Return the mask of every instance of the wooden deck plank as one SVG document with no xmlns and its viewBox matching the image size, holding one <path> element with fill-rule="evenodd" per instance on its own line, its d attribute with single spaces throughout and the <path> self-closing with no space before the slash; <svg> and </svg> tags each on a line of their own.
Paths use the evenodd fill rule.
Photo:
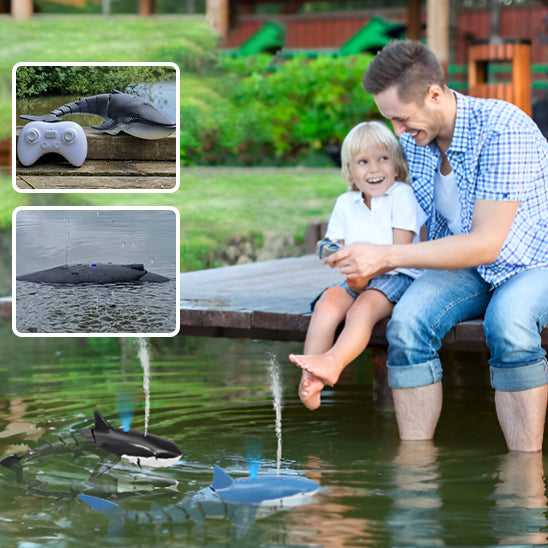
<svg viewBox="0 0 548 548">
<path fill-rule="evenodd" d="M 310 303 L 324 288 L 342 279 L 338 271 L 325 266 L 314 254 L 301 257 L 281 259 L 193 272 L 182 273 L 180 278 L 181 296 L 180 303 L 181 335 L 231 336 L 280 340 L 304 340 L 310 317 Z M 445 338 L 443 343 L 445 348 L 475 351 L 487 351 L 482 320 L 473 320 L 459 323 Z M 385 337 L 386 320 L 376 325 L 369 344 L 384 347 L 388 344 Z M 542 345 L 548 348 L 548 327 L 542 333 Z"/>
<path fill-rule="evenodd" d="M 170 189 L 176 186 L 175 164 L 172 165 L 166 162 L 117 162 L 111 166 L 107 166 L 105 161 L 87 162 L 80 169 L 65 165 L 61 175 L 58 164 L 36 164 L 26 171 L 22 172 L 18 170 L 16 176 L 16 184 L 18 188 L 27 189 L 90 189 Z"/>
<path fill-rule="evenodd" d="M 50 155 L 44 156 L 31 166 L 24 166 L 16 161 L 16 187 L 22 190 L 45 189 L 61 190 L 104 189 L 172 189 L 176 187 L 177 149 L 176 135 L 156 140 L 145 140 L 122 134 L 112 136 L 85 126 L 85 131 L 88 142 L 88 151 L 86 160 L 81 167 L 73 167 L 60 156 Z M 17 127 L 17 136 L 22 128 Z"/>
</svg>

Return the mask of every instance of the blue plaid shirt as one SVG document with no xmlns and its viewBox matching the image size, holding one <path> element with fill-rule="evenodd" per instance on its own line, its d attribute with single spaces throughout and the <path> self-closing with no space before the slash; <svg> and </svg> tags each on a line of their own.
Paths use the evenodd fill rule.
<svg viewBox="0 0 548 548">
<path fill-rule="evenodd" d="M 471 231 L 473 208 L 476 199 L 520 201 L 515 219 L 499 255 L 495 262 L 477 267 L 479 274 L 494 287 L 499 285 L 518 272 L 533 268 L 548 268 L 548 143 L 531 118 L 518 108 L 504 101 L 473 98 L 454 92 L 457 99 L 457 113 L 454 133 L 450 147 L 446 154 L 454 172 L 458 186 L 462 225 L 465 233 Z M 405 133 L 399 138 L 409 163 L 412 185 L 419 203 L 428 216 L 428 239 L 441 238 L 450 234 L 446 220 L 434 207 L 434 179 L 441 157 L 434 142 L 427 146 L 417 146 L 412 137 Z"/>
</svg>

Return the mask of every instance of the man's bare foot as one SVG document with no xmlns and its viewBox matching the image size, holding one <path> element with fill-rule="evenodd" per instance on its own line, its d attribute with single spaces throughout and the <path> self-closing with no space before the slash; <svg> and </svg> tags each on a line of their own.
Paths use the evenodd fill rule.
<svg viewBox="0 0 548 548">
<path fill-rule="evenodd" d="M 304 370 L 320 380 L 325 384 L 332 386 L 336 384 L 345 365 L 339 363 L 334 356 L 330 354 L 308 355 L 296 355 L 292 354 L 288 356 L 291 361 Z"/>
<path fill-rule="evenodd" d="M 299 387 L 299 396 L 302 402 L 308 409 L 313 410 L 317 409 L 321 403 L 321 392 L 324 387 L 324 383 L 319 379 L 304 370 L 303 369 L 301 380 Z"/>
</svg>

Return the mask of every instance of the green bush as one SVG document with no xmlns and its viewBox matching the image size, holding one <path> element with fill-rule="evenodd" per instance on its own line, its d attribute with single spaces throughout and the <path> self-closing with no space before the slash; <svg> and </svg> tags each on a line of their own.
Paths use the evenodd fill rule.
<svg viewBox="0 0 548 548">
<path fill-rule="evenodd" d="M 16 70 L 17 89 L 17 97 L 29 97 L 49 94 L 60 95 L 89 95 L 103 93 L 107 90 L 119 89 L 123 90 L 130 85 L 143 82 L 147 82 L 174 77 L 175 70 L 169 67 L 137 66 L 32 66 L 21 66 Z"/>
<path fill-rule="evenodd" d="M 320 56 L 312 60 L 304 57 L 296 57 L 272 68 L 262 55 L 253 60 L 237 59 L 225 60 L 223 68 L 233 70 L 222 80 L 226 100 L 201 110 L 198 106 L 188 106 L 181 118 L 181 158 L 183 165 L 292 165 L 333 143 L 341 143 L 350 128 L 362 120 L 379 117 L 373 99 L 364 92 L 361 86 L 361 78 L 371 58 L 366 55 L 351 57 Z"/>
</svg>

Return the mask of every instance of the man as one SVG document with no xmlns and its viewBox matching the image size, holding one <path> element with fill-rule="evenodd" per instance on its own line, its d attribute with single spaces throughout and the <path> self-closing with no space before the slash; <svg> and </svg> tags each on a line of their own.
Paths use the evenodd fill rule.
<svg viewBox="0 0 548 548">
<path fill-rule="evenodd" d="M 547 364 L 539 333 L 548 322 L 548 143 L 531 119 L 517 107 L 502 101 L 468 97 L 448 89 L 438 58 L 420 42 L 396 40 L 380 51 L 370 64 L 363 78 L 364 89 L 373 95 L 381 114 L 391 121 L 409 162 L 412 184 L 420 204 L 428 216 L 428 241 L 409 245 L 378 246 L 357 243 L 329 257 L 326 262 L 348 276 L 374 276 L 398 267 L 417 267 L 429 270 L 412 283 L 394 310 L 388 329 L 388 381 L 391 386 L 400 436 L 404 440 L 431 440 L 442 408 L 442 370 L 438 354 L 443 337 L 457 322 L 484 316 L 485 337 L 491 352 L 490 369 L 499 421 L 509 450 L 541 451 L 548 392 Z"/>
</svg>

